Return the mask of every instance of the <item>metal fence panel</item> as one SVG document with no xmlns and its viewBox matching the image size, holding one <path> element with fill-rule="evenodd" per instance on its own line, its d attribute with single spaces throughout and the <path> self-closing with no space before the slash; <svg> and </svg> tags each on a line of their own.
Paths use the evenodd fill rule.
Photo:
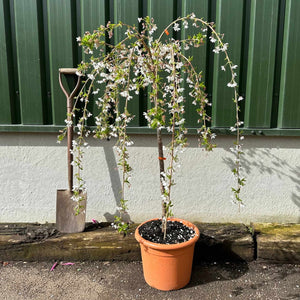
<svg viewBox="0 0 300 300">
<path fill-rule="evenodd" d="M 246 91 L 245 122 L 245 127 L 271 128 L 271 117 L 273 97 L 273 90 L 275 63 L 276 45 L 277 30 L 278 10 L 279 1 L 275 0 L 253 0 L 251 3 L 251 13 L 248 60 L 248 70 Z"/>
<path fill-rule="evenodd" d="M 80 2 L 80 10 L 79 17 L 81 18 L 80 27 L 80 35 L 82 36 L 87 31 L 92 32 L 96 29 L 101 25 L 105 25 L 107 21 L 106 17 L 109 11 L 109 5 L 107 1 L 103 0 L 84 0 Z M 96 106 L 97 95 L 91 95 L 88 106 L 88 110 L 94 115 L 97 115 L 97 104 Z M 80 55 L 84 60 L 88 59 L 88 55 L 81 51 Z M 96 83 L 95 82 L 94 89 L 102 88 L 104 87 Z M 95 125 L 89 119 L 88 125 Z"/>
<path fill-rule="evenodd" d="M 40 27 L 38 15 L 39 6 L 37 1 L 33 0 L 26 1 L 15 1 L 14 5 L 15 15 L 16 41 L 16 47 L 18 70 L 19 94 L 21 106 L 21 116 L 22 124 L 43 124 L 43 105 L 45 93 L 43 75 L 44 77 L 43 66 L 44 62 L 42 49 L 41 49 L 39 41 L 42 37 L 39 27 Z"/>
<path fill-rule="evenodd" d="M 6 34 L 5 29 L 9 30 L 10 26 L 8 18 L 9 18 L 9 7 L 7 1 L 1 0 L 0 3 L 0 67 L 0 89 L 1 93 L 0 100 L 0 124 L 10 124 L 14 121 L 12 120 L 11 105 L 11 94 L 13 91 L 11 87 L 10 83 L 12 79 L 11 72 L 8 70 L 12 68 L 9 64 L 10 60 L 8 54 L 11 50 L 6 39 L 6 36 L 10 36 L 10 33 Z"/>
<path fill-rule="evenodd" d="M 300 128 L 300 98 L 299 93 L 300 71 L 300 41 L 299 37 L 300 27 L 300 21 L 299 17 L 300 7 L 300 1 L 294 0 L 287 0 L 286 3 L 285 28 L 284 32 L 283 53 L 280 92 L 278 122 L 278 128 Z"/>
<path fill-rule="evenodd" d="M 229 53 L 234 63 L 238 64 L 237 75 L 240 95 L 245 96 L 245 102 L 241 104 L 241 118 L 245 123 L 245 133 L 260 130 L 265 134 L 300 135 L 300 105 L 298 87 L 300 80 L 300 39 L 298 39 L 300 28 L 300 0 L 163 0 L 0 0 L 0 106 L 0 131 L 54 131 L 63 126 L 66 113 L 66 100 L 58 84 L 58 69 L 62 67 L 76 67 L 81 60 L 87 58 L 76 42 L 75 38 L 104 24 L 109 20 L 116 22 L 121 21 L 139 26 L 137 18 L 149 15 L 155 19 L 159 29 L 156 34 L 177 17 L 193 12 L 198 16 L 217 23 L 216 31 L 226 34 L 224 40 L 229 43 Z M 221 71 L 224 56 L 212 54 L 212 43 L 208 42 L 204 46 L 186 53 L 192 56 L 197 69 L 202 70 L 208 99 L 212 102 L 212 127 L 219 132 L 229 132 L 228 128 L 233 125 L 235 121 L 232 89 L 228 88 L 229 75 Z M 129 103 L 129 109 L 135 116 L 130 132 L 149 132 L 142 114 L 150 105 L 146 90 Z M 197 115 L 194 111 L 187 94 L 185 117 L 189 128 L 197 127 Z M 193 28 L 186 29 L 182 27 L 179 33 L 170 31 L 170 37 L 183 37 L 193 33 Z M 97 113 L 96 94 L 89 104 L 89 109 L 93 114 Z M 119 42 L 122 30 L 115 32 L 114 43 Z"/>
<path fill-rule="evenodd" d="M 76 12 L 72 6 L 73 0 L 47 0 L 48 24 L 48 29 L 50 72 L 51 90 L 52 110 L 53 124 L 58 125 L 63 125 L 66 117 L 66 100 L 65 96 L 61 91 L 58 80 L 58 69 L 65 67 L 75 67 L 76 65 L 74 46 L 76 42 L 76 28 L 74 28 L 74 22 L 72 22 L 76 17 Z"/>
<path fill-rule="evenodd" d="M 206 81 L 208 81 L 208 77 L 206 76 L 208 63 L 209 54 L 209 50 L 205 44 L 203 47 L 189 49 L 185 54 L 193 57 L 193 63 L 196 67 L 196 71 L 199 72 L 202 70 L 202 80 L 208 88 Z M 209 16 L 209 0 L 183 0 L 182 3 L 182 15 L 184 16 L 194 12 L 198 12 L 197 17 L 207 20 Z M 194 105 L 191 104 L 191 98 L 188 94 L 188 87 L 184 86 L 186 93 L 185 95 L 186 99 L 185 118 L 187 127 L 193 127 L 197 125 L 197 121 L 199 117 L 197 113 L 195 112 Z M 195 32 L 194 26 L 187 29 L 182 28 L 182 38 L 188 37 L 188 35 L 192 36 Z"/>
<path fill-rule="evenodd" d="M 217 32 L 225 33 L 225 37 L 224 40 L 229 43 L 230 47 L 229 50 L 229 54 L 232 61 L 239 65 L 241 60 L 242 46 L 243 19 L 244 1 L 234 0 L 229 0 L 227 1 L 217 1 L 216 14 L 216 22 L 217 26 L 216 28 Z M 232 75 L 227 72 L 222 72 L 221 67 L 224 63 L 224 57 L 221 53 L 214 56 L 213 92 L 212 93 L 213 98 L 212 115 L 212 126 L 217 127 L 231 127 L 235 122 L 235 111 L 232 99 L 234 97 L 232 88 L 228 88 L 226 84 L 230 81 Z M 239 75 L 235 78 L 239 83 Z"/>
<path fill-rule="evenodd" d="M 122 21 L 129 25 L 135 25 L 138 29 L 139 25 L 138 19 L 141 14 L 141 2 L 134 0 L 117 0 L 113 2 L 113 10 L 114 14 L 113 17 L 115 22 Z M 133 98 L 129 101 L 128 106 L 128 110 L 131 114 L 135 116 L 131 122 L 129 126 L 139 126 L 143 124 L 139 123 L 142 121 L 142 111 L 143 103 L 148 101 L 144 98 L 137 95 L 133 95 Z M 125 28 L 121 28 L 116 31 L 114 38 L 114 42 L 117 43 L 121 42 L 124 38 L 124 34 L 126 30 Z M 120 106 L 125 105 L 125 98 L 122 97 L 120 100 L 121 102 Z"/>
</svg>

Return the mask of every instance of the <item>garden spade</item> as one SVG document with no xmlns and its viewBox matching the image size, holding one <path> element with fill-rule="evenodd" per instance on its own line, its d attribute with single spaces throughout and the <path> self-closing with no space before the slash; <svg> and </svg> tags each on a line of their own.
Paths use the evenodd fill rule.
<svg viewBox="0 0 300 300">
<path fill-rule="evenodd" d="M 72 142 L 73 138 L 73 125 L 68 127 L 67 132 L 67 141 L 68 175 L 68 190 L 57 190 L 56 215 L 56 226 L 59 231 L 65 233 L 69 233 L 82 232 L 85 227 L 85 216 L 86 198 L 86 194 L 83 195 L 84 199 L 80 204 L 84 207 L 81 212 L 77 216 L 75 213 L 75 208 L 77 203 L 71 199 L 73 194 L 72 190 L 73 184 L 73 166 L 71 163 L 73 160 L 73 156 L 72 152 L 73 148 Z M 79 90 L 80 86 L 80 76 L 76 74 L 77 68 L 59 68 L 59 82 L 62 90 L 67 98 L 67 111 L 68 115 L 67 120 L 71 121 L 72 117 L 69 115 L 72 111 L 73 105 L 73 101 L 74 97 Z M 62 73 L 67 77 L 77 77 L 77 82 L 75 87 L 71 93 L 69 94 L 64 87 L 62 81 Z"/>
</svg>

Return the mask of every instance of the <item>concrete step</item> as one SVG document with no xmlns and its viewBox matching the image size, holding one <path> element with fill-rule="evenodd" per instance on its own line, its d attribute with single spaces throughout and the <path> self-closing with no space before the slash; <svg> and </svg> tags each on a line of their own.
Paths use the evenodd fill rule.
<svg viewBox="0 0 300 300">
<path fill-rule="evenodd" d="M 0 224 L 0 261 L 48 261 L 71 260 L 75 261 L 116 260 L 132 261 L 141 260 L 139 246 L 134 237 L 134 231 L 138 224 L 133 224 L 126 238 L 119 234 L 106 223 L 93 224 L 87 222 L 85 232 L 73 234 L 62 234 L 55 229 L 55 224 Z M 248 227 L 243 224 L 227 224 L 195 223 L 200 231 L 200 237 L 195 248 L 195 262 L 208 261 L 228 261 L 237 260 L 249 262 L 256 258 L 267 262 L 290 263 L 300 263 L 300 224 L 269 224 L 255 223 Z"/>
<path fill-rule="evenodd" d="M 132 225 L 128 235 L 125 237 L 119 234 L 106 223 L 95 224 L 87 223 L 85 232 L 72 234 L 62 234 L 57 231 L 54 224 L 0 224 L 0 261 L 7 261 L 19 260 L 30 261 L 69 260 L 83 261 L 106 260 L 141 260 L 139 246 L 134 237 L 134 231 L 138 224 Z M 198 242 L 195 248 L 195 261 L 237 260 L 252 261 L 254 256 L 254 244 L 251 234 L 246 226 L 242 224 L 213 224 L 195 223 L 199 228 L 201 234 Z"/>
<path fill-rule="evenodd" d="M 274 263 L 300 263 L 300 224 L 289 224 L 267 223 L 252 223 L 251 225 L 256 238 L 256 253 L 257 259 L 265 262 Z"/>
<path fill-rule="evenodd" d="M 126 238 L 119 234 L 109 226 L 105 224 L 86 224 L 86 231 L 81 233 L 67 234 L 59 233 L 55 228 L 55 224 L 19 224 L 15 225 L 16 233 L 13 232 L 13 224 L 2 224 L 0 231 L 0 260 L 11 261 L 17 260 L 32 261 L 64 260 L 87 261 L 100 260 L 132 260 L 139 259 L 139 246 L 133 237 L 134 225 Z M 3 228 L 7 226 L 9 234 L 5 234 Z"/>
</svg>

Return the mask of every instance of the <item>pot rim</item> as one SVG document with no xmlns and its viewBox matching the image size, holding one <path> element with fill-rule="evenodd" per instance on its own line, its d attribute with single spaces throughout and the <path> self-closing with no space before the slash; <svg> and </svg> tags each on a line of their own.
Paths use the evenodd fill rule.
<svg viewBox="0 0 300 300">
<path fill-rule="evenodd" d="M 167 220 L 182 222 L 181 223 L 191 228 L 195 231 L 195 236 L 191 239 L 185 242 L 180 243 L 176 244 L 165 244 L 155 243 L 147 240 L 142 237 L 139 233 L 139 229 L 142 225 L 151 221 L 158 220 L 160 220 L 160 218 L 154 218 L 146 221 L 142 223 L 136 228 L 135 233 L 135 237 L 137 241 L 145 246 L 155 249 L 162 250 L 174 250 L 191 246 L 196 243 L 200 236 L 200 234 L 199 230 L 196 225 L 190 222 L 183 219 L 172 217 Z"/>
</svg>

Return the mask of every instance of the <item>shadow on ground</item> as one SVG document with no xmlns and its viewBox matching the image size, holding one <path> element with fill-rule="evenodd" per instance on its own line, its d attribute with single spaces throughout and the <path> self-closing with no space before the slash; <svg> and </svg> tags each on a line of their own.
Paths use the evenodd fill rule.
<svg viewBox="0 0 300 300">
<path fill-rule="evenodd" d="M 244 275 L 249 270 L 247 262 L 239 261 L 241 262 L 219 262 L 203 263 L 194 265 L 192 273 L 191 280 L 187 288 L 205 284 L 216 281 L 234 280 Z"/>
</svg>

